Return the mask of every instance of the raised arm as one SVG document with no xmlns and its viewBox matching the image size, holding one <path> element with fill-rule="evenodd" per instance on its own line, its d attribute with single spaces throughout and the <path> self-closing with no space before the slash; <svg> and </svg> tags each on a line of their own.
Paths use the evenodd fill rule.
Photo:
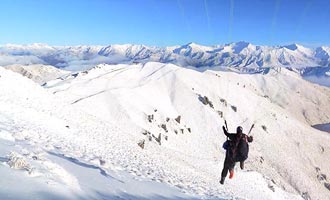
<svg viewBox="0 0 330 200">
<path fill-rule="evenodd" d="M 234 139 L 236 134 L 232 134 L 228 133 L 228 132 L 224 126 L 222 128 L 225 135 L 232 140 L 233 139 Z"/>
</svg>

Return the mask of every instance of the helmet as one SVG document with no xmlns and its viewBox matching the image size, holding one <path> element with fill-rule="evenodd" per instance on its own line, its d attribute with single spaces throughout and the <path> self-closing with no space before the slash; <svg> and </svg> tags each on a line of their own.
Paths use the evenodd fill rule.
<svg viewBox="0 0 330 200">
<path fill-rule="evenodd" d="M 239 133 L 243 133 L 243 128 L 240 126 L 238 126 L 236 132 Z"/>
</svg>

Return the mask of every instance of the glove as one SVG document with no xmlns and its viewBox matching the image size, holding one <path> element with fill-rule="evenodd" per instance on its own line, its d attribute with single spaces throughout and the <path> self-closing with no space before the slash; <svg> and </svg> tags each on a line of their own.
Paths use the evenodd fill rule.
<svg viewBox="0 0 330 200">
<path fill-rule="evenodd" d="M 248 136 L 247 140 L 249 141 L 247 142 L 253 142 L 253 136 Z"/>
</svg>

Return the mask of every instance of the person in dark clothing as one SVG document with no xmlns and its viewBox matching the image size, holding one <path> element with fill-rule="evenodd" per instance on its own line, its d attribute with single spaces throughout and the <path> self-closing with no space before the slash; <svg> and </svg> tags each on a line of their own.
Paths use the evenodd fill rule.
<svg viewBox="0 0 330 200">
<path fill-rule="evenodd" d="M 226 150 L 226 154 L 223 169 L 221 174 L 221 178 L 220 183 L 224 185 L 224 181 L 228 173 L 229 170 L 230 174 L 229 179 L 233 178 L 234 172 L 235 163 L 240 161 L 240 168 L 244 170 L 244 161 L 247 159 L 248 155 L 249 147 L 248 142 L 252 142 L 253 141 L 253 137 L 251 136 L 247 136 L 247 135 L 243 133 L 243 130 L 241 126 L 238 126 L 235 134 L 228 133 L 228 132 L 224 126 L 223 125 L 223 130 L 225 135 L 226 135 L 229 140 L 227 141 L 228 145 Z"/>
</svg>

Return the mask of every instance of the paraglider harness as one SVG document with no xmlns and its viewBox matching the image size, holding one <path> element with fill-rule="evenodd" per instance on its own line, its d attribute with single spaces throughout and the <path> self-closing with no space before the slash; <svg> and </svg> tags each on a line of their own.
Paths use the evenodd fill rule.
<svg viewBox="0 0 330 200">
<path fill-rule="evenodd" d="M 223 146 L 223 149 L 227 150 L 225 151 L 229 150 L 229 149 L 231 145 L 231 140 L 227 137 L 226 141 L 224 142 L 222 148 Z M 254 127 L 254 125 L 253 123 L 248 133 L 248 135 L 249 135 Z M 225 125 L 227 133 L 228 132 L 228 128 L 226 120 L 225 121 Z"/>
</svg>

